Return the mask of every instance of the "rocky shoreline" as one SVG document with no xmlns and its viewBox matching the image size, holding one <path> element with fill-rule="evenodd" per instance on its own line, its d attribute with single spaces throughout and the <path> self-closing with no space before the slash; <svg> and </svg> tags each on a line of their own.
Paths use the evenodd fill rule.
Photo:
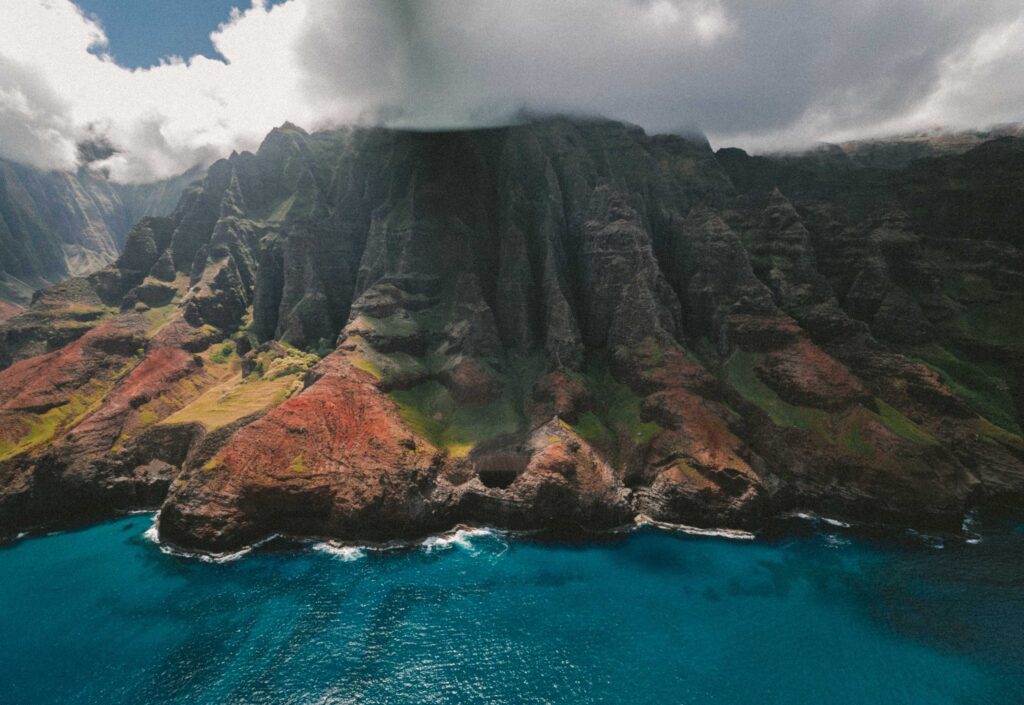
<svg viewBox="0 0 1024 705">
<path fill-rule="evenodd" d="M 701 527 L 655 520 L 641 514 L 636 515 L 630 523 L 602 529 L 588 529 L 581 527 L 574 531 L 562 527 L 555 529 L 513 529 L 481 524 L 457 524 L 444 530 L 411 538 L 382 541 L 346 540 L 328 536 L 291 535 L 274 533 L 228 551 L 212 551 L 194 547 L 187 549 L 176 545 L 161 535 L 159 528 L 160 510 L 153 507 L 136 509 L 72 523 L 30 528 L 13 536 L 0 536 L 0 548 L 33 537 L 78 530 L 126 514 L 152 515 L 153 523 L 144 535 L 166 555 L 215 563 L 233 562 L 265 547 L 278 551 L 320 550 L 337 556 L 344 561 L 356 560 L 369 552 L 383 552 L 422 549 L 432 550 L 457 545 L 467 546 L 473 537 L 487 535 L 529 539 L 534 541 L 599 544 L 639 530 L 652 529 L 688 536 L 743 541 L 777 541 L 823 534 L 839 537 L 858 537 L 890 542 L 894 541 L 940 549 L 951 543 L 978 544 L 984 540 L 977 526 L 1009 518 L 1020 520 L 1021 512 L 1000 512 L 984 516 L 973 510 L 963 517 L 958 530 L 942 529 L 927 530 L 899 524 L 853 523 L 807 511 L 795 511 L 769 518 L 761 525 L 748 530 L 722 527 Z"/>
</svg>

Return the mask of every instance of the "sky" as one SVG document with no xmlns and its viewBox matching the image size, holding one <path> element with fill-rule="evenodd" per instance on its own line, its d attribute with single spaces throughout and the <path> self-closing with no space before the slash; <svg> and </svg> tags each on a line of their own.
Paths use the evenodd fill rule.
<svg viewBox="0 0 1024 705">
<path fill-rule="evenodd" d="M 652 132 L 704 132 L 715 146 L 739 146 L 755 153 L 936 128 L 968 129 L 1024 120 L 1024 5 L 1018 0 L 773 0 L 274 0 L 0 0 L 0 156 L 44 169 L 80 168 L 80 143 L 96 142 L 112 147 L 114 153 L 89 165 L 122 182 L 135 183 L 168 177 L 241 149 L 255 149 L 270 129 L 288 120 L 310 130 L 347 124 L 383 125 L 413 129 L 449 129 L 506 124 L 524 112 L 599 115 L 633 122 Z"/>
<path fill-rule="evenodd" d="M 232 8 L 243 4 L 235 0 L 77 0 L 76 3 L 86 16 L 94 18 L 101 24 L 108 40 L 105 50 L 119 65 L 128 68 L 145 68 L 159 64 L 161 59 L 169 56 L 188 57 L 199 55 L 212 59 L 224 59 L 213 46 L 210 35 L 221 24 L 229 19 Z"/>
</svg>

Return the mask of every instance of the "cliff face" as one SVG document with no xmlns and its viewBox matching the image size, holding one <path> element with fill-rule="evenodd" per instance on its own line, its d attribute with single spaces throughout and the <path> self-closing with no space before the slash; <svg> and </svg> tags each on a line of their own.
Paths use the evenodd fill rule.
<svg viewBox="0 0 1024 705">
<path fill-rule="evenodd" d="M 524 528 L 600 529 L 628 522 L 638 513 L 669 522 L 756 527 L 786 510 L 805 509 L 867 521 L 955 529 L 970 506 L 1019 506 L 1024 493 L 1024 373 L 1024 277 L 1019 200 L 1011 197 L 1024 173 L 1019 139 L 995 140 L 967 152 L 880 170 L 810 158 L 768 160 L 604 121 L 551 120 L 496 130 L 432 134 L 356 129 L 310 134 L 288 125 L 272 131 L 256 154 L 237 154 L 214 165 L 169 216 L 137 223 L 115 265 L 43 292 L 30 308 L 0 327 L 0 531 L 162 502 L 160 532 L 180 546 L 227 550 L 274 532 L 373 540 L 415 536 L 466 521 Z"/>
<path fill-rule="evenodd" d="M 169 214 L 174 208 L 183 188 L 201 175 L 194 171 L 166 181 L 132 186 L 112 183 L 83 169 L 77 173 L 43 172 L 0 159 L 0 300 L 27 305 L 34 290 L 75 275 L 88 273 L 112 262 L 124 246 L 127 233 L 133 224 L 144 216 Z"/>
</svg>

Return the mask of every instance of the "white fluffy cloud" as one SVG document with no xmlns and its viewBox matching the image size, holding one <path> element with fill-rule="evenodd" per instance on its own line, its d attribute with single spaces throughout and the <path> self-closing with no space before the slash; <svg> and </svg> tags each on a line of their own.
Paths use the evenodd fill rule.
<svg viewBox="0 0 1024 705">
<path fill-rule="evenodd" d="M 153 68 L 129 70 L 119 66 L 103 50 L 107 42 L 101 26 L 83 15 L 70 0 L 3 0 L 4 25 L 0 30 L 0 155 L 41 167 L 73 168 L 79 142 L 102 139 L 119 151 L 99 165 L 120 181 L 139 181 L 173 175 L 239 147 L 254 147 L 271 127 L 286 120 L 310 123 L 319 119 L 301 89 L 300 66 L 293 49 L 300 43 L 309 11 L 306 2 L 290 2 L 267 10 L 261 3 L 243 13 L 237 13 L 213 35 L 214 44 L 229 62 L 197 56 L 186 60 L 172 58 Z"/>
<path fill-rule="evenodd" d="M 0 34 L 0 155 L 44 168 L 74 168 L 80 141 L 106 140 L 118 151 L 101 164 L 119 181 L 139 181 L 168 176 L 236 149 L 254 148 L 269 129 L 287 119 L 310 128 L 357 121 L 427 129 L 499 124 L 522 110 L 599 114 L 636 122 L 653 131 L 702 128 L 715 143 L 769 149 L 940 126 L 963 128 L 1024 119 L 1024 13 L 1018 0 L 964 3 L 953 0 L 847 0 L 843 2 L 716 0 L 293 0 L 268 8 L 259 0 L 213 32 L 213 43 L 227 62 L 205 58 L 171 59 L 149 69 L 127 70 L 104 54 L 104 30 L 68 0 L 3 0 Z"/>
</svg>

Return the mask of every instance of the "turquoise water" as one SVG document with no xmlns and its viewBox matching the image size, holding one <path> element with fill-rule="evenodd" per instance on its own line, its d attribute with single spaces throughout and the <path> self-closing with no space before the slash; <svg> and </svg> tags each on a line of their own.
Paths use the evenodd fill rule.
<svg viewBox="0 0 1024 705">
<path fill-rule="evenodd" d="M 0 550 L 0 704 L 56 703 L 674 703 L 983 704 L 1024 702 L 1024 529 L 987 529 L 982 543 L 934 549 L 912 544 L 882 544 L 825 535 L 771 542 L 696 537 L 644 530 L 593 544 L 562 544 L 491 534 L 465 536 L 427 548 L 334 555 L 325 551 L 265 548 L 234 562 L 215 564 L 167 555 L 143 536 L 151 518 L 134 516 L 82 530 L 27 540 Z"/>
</svg>

